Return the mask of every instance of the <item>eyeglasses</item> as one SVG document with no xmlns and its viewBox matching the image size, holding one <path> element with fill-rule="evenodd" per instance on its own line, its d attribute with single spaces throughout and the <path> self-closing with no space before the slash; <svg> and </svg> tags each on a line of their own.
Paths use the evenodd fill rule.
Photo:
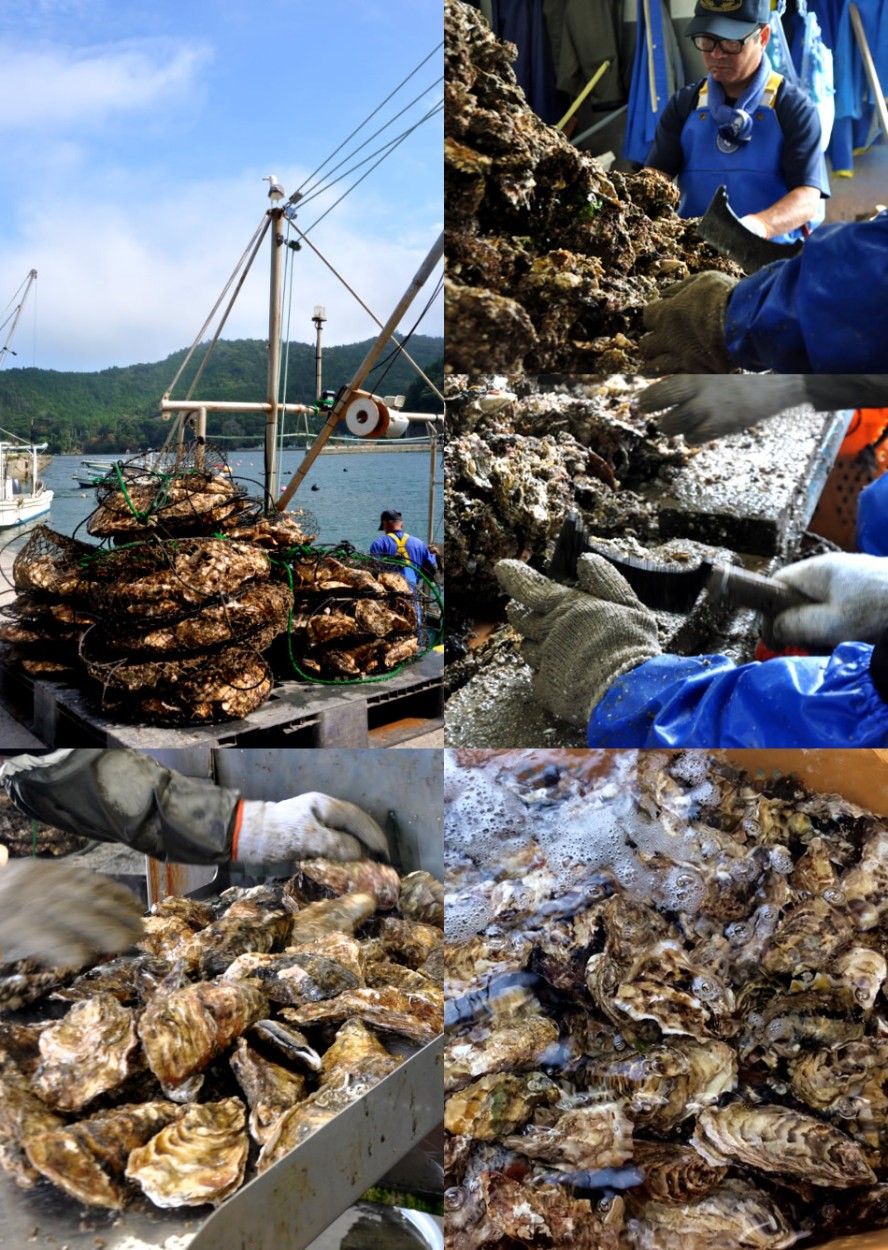
<svg viewBox="0 0 888 1250">
<path fill-rule="evenodd" d="M 691 36 L 691 41 L 698 50 L 707 53 L 712 53 L 717 46 L 725 55 L 736 55 L 740 53 L 745 45 L 759 34 L 763 27 L 757 26 L 751 33 L 741 40 L 714 38 L 705 34 Z"/>
</svg>

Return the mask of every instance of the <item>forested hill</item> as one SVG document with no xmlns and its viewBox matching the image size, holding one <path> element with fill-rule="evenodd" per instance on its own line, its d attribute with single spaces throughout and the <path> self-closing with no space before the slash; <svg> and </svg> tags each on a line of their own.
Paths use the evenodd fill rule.
<svg viewBox="0 0 888 1250">
<path fill-rule="evenodd" d="M 160 421 L 158 405 L 187 354 L 184 349 L 159 362 L 111 368 L 93 373 L 63 372 L 33 368 L 0 370 L 0 427 L 36 443 L 46 441 L 54 454 L 134 451 L 159 444 L 169 427 Z M 218 342 L 191 398 L 230 401 L 263 401 L 267 386 L 267 346 L 264 340 L 238 340 Z M 386 348 L 363 387 L 385 395 L 404 394 L 406 411 L 439 412 L 441 404 L 402 354 Z M 315 399 L 315 345 L 292 342 L 286 354 L 286 399 L 290 402 L 313 403 Z M 334 391 L 347 382 L 363 360 L 372 341 L 324 348 L 322 387 Z M 261 437 L 265 419 L 263 414 L 208 414 L 208 438 L 218 434 L 249 443 Z M 406 347 L 411 355 L 441 390 L 443 375 L 443 338 L 413 335 Z M 170 398 L 184 399 L 205 351 L 200 348 Z"/>
</svg>

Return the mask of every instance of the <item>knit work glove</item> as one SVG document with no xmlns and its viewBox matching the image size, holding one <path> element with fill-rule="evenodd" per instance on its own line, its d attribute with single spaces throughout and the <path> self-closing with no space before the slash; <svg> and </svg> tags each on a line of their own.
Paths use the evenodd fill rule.
<svg viewBox="0 0 888 1250">
<path fill-rule="evenodd" d="M 675 283 L 656 301 L 645 306 L 643 312 L 645 328 L 650 331 L 641 338 L 639 346 L 648 373 L 728 373 L 735 367 L 728 354 L 725 341 L 725 322 L 728 300 L 738 280 L 718 271 L 706 271 Z"/>
<path fill-rule="evenodd" d="M 659 381 L 648 387 L 639 397 L 639 408 L 646 413 L 663 413 L 656 419 L 659 429 L 669 435 L 682 434 L 691 446 L 745 430 L 774 415 L 807 401 L 804 376 L 798 375 L 738 375 L 720 376 L 679 374 Z"/>
<path fill-rule="evenodd" d="M 787 609 L 775 617 L 772 624 L 773 636 L 779 643 L 830 648 L 844 641 L 875 642 L 888 624 L 888 562 L 885 558 L 863 554 L 830 553 L 805 560 L 787 567 L 776 574 L 777 579 L 799 590 L 817 602 Z"/>
<path fill-rule="evenodd" d="M 278 802 L 244 801 L 241 808 L 240 823 L 232 841 L 232 859 L 257 864 L 279 863 L 320 857 L 340 861 L 355 860 L 368 857 L 389 860 L 388 846 L 385 833 L 375 820 L 355 804 L 317 792 L 310 792 Z"/>
<path fill-rule="evenodd" d="M 655 616 L 643 606 L 623 577 L 602 557 L 586 553 L 579 559 L 577 569 L 579 589 L 571 589 L 550 580 L 518 560 L 500 560 L 494 570 L 502 589 L 511 597 L 506 611 L 511 624 L 522 637 L 521 654 L 533 672 L 534 693 L 539 702 L 558 718 L 574 724 L 585 724 L 595 706 L 618 677 L 660 653 Z"/>
<path fill-rule="evenodd" d="M 94 960 L 98 955 L 118 952 L 132 945 L 141 936 L 143 906 L 139 899 L 125 887 L 91 870 L 64 862 L 28 858 L 9 861 L 0 871 L 0 963 L 31 957 L 48 966 L 80 967 Z"/>
</svg>

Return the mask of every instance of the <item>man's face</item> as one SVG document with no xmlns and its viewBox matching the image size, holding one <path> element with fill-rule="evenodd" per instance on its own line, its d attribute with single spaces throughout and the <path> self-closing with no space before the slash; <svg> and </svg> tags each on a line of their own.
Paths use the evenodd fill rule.
<svg viewBox="0 0 888 1250">
<path fill-rule="evenodd" d="M 770 35 L 770 27 L 764 27 L 744 45 L 738 54 L 727 54 L 717 44 L 711 53 L 702 52 L 708 74 L 721 84 L 727 95 L 733 98 L 737 93 L 755 73 L 760 63 Z"/>
</svg>

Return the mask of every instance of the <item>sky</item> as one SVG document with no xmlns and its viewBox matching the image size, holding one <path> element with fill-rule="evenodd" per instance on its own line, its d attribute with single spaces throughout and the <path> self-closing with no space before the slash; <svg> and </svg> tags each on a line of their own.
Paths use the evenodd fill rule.
<svg viewBox="0 0 888 1250">
<path fill-rule="evenodd" d="M 0 322 L 6 322 L 29 270 L 38 270 L 4 366 L 86 371 L 160 360 L 195 341 L 269 206 L 266 174 L 274 173 L 287 194 L 307 188 L 295 223 L 383 323 L 387 320 L 444 228 L 441 111 L 420 125 L 420 117 L 441 102 L 443 5 L 434 0 L 0 0 L 0 142 L 3 152 L 3 186 L 0 195 Z M 314 343 L 314 306 L 325 307 L 324 344 L 349 343 L 373 337 L 377 325 L 306 245 L 286 252 L 284 323 L 292 340 Z M 265 244 L 251 268 L 221 337 L 262 339 L 267 336 L 270 247 Z M 417 129 L 321 219 L 322 215 L 374 162 L 349 172 L 355 163 L 414 125 Z M 440 263 L 399 324 L 412 329 L 441 276 Z M 418 326 L 417 333 L 442 334 L 443 314 L 439 295 Z M 372 133 L 402 109 L 407 111 L 373 140 Z M 416 70 L 385 106 L 382 101 Z M 333 168 L 362 143 L 362 152 Z"/>
</svg>

